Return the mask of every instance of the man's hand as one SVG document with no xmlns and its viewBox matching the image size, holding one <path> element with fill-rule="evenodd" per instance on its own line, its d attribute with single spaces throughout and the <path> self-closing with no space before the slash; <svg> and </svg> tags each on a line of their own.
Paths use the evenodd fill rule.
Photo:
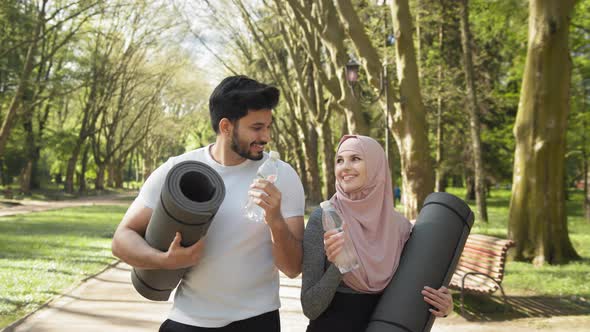
<svg viewBox="0 0 590 332">
<path fill-rule="evenodd" d="M 168 269 L 177 269 L 189 267 L 196 265 L 201 257 L 204 246 L 204 238 L 202 238 L 194 244 L 188 247 L 182 247 L 181 242 L 182 238 L 181 234 L 177 232 L 174 239 L 170 245 L 168 251 L 164 253 L 164 258 L 162 264 L 163 268 Z"/>
<path fill-rule="evenodd" d="M 251 190 L 247 193 L 253 198 L 254 202 L 262 208 L 265 212 L 265 221 L 270 227 L 273 222 L 283 219 L 280 209 L 281 207 L 281 193 L 278 189 L 272 182 L 262 179 L 255 179 L 253 183 L 249 186 Z"/>
</svg>

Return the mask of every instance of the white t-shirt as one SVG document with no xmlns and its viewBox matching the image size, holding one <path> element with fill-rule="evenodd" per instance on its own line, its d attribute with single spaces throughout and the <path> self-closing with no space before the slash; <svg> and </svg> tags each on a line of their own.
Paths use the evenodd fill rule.
<svg viewBox="0 0 590 332">
<path fill-rule="evenodd" d="M 273 259 L 270 231 L 265 223 L 256 223 L 244 218 L 243 207 L 248 198 L 247 192 L 256 175 L 257 169 L 269 156 L 265 153 L 263 159 L 258 161 L 247 160 L 238 165 L 232 166 L 221 165 L 210 156 L 210 145 L 205 147 L 171 158 L 152 173 L 142 187 L 137 199 L 147 207 L 154 209 L 166 176 L 173 165 L 186 160 L 195 160 L 203 162 L 214 168 L 223 179 L 226 190 L 225 198 L 211 224 L 206 235 L 203 254 L 198 263 L 185 274 L 176 291 L 173 307 L 169 315 L 170 319 L 184 324 L 202 327 L 223 327 L 234 321 L 245 319 L 278 309 L 280 305 L 279 294 L 279 275 Z M 281 212 L 284 219 L 304 215 L 304 191 L 299 177 L 290 165 L 280 161 L 278 178 L 275 184 L 282 193 Z"/>
</svg>

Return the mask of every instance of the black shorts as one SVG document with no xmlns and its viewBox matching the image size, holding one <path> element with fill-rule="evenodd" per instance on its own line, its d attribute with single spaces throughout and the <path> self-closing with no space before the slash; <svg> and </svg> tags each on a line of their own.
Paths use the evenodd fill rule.
<svg viewBox="0 0 590 332">
<path fill-rule="evenodd" d="M 239 331 L 248 332 L 280 332 L 280 323 L 279 310 L 270 312 L 243 320 L 233 322 L 226 326 L 219 328 L 207 328 L 188 325 L 184 324 L 168 319 L 160 327 L 159 332 L 202 332 L 206 331 L 225 332 L 241 332 Z"/>
<path fill-rule="evenodd" d="M 352 294 L 336 292 L 332 301 L 326 310 L 317 318 L 309 323 L 307 328 L 307 332 L 325 332 L 329 331 L 348 332 L 364 332 L 369 322 L 371 316 L 382 294 Z"/>
</svg>

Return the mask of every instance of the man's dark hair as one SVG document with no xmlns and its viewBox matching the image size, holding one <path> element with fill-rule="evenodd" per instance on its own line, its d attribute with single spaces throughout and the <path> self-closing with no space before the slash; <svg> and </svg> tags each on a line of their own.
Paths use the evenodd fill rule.
<svg viewBox="0 0 590 332">
<path fill-rule="evenodd" d="M 219 134 L 219 123 L 221 119 L 226 118 L 233 122 L 247 115 L 248 110 L 274 109 L 278 103 L 280 93 L 277 88 L 256 81 L 248 77 L 239 75 L 241 76 L 230 76 L 221 81 L 211 94 L 209 102 L 209 108 L 212 126 L 214 131 Z"/>
</svg>

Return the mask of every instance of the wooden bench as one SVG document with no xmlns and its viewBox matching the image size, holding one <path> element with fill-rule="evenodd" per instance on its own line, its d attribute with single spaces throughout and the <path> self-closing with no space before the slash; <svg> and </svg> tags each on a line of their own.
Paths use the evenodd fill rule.
<svg viewBox="0 0 590 332">
<path fill-rule="evenodd" d="M 469 292 L 477 294 L 491 294 L 500 288 L 504 302 L 505 311 L 508 310 L 506 297 L 503 289 L 501 285 L 504 275 L 504 270 L 508 249 L 514 245 L 513 241 L 507 240 L 485 235 L 473 234 L 468 236 L 465 246 L 449 285 L 449 288 L 461 291 L 461 311 L 464 315 L 464 293 Z"/>
</svg>

